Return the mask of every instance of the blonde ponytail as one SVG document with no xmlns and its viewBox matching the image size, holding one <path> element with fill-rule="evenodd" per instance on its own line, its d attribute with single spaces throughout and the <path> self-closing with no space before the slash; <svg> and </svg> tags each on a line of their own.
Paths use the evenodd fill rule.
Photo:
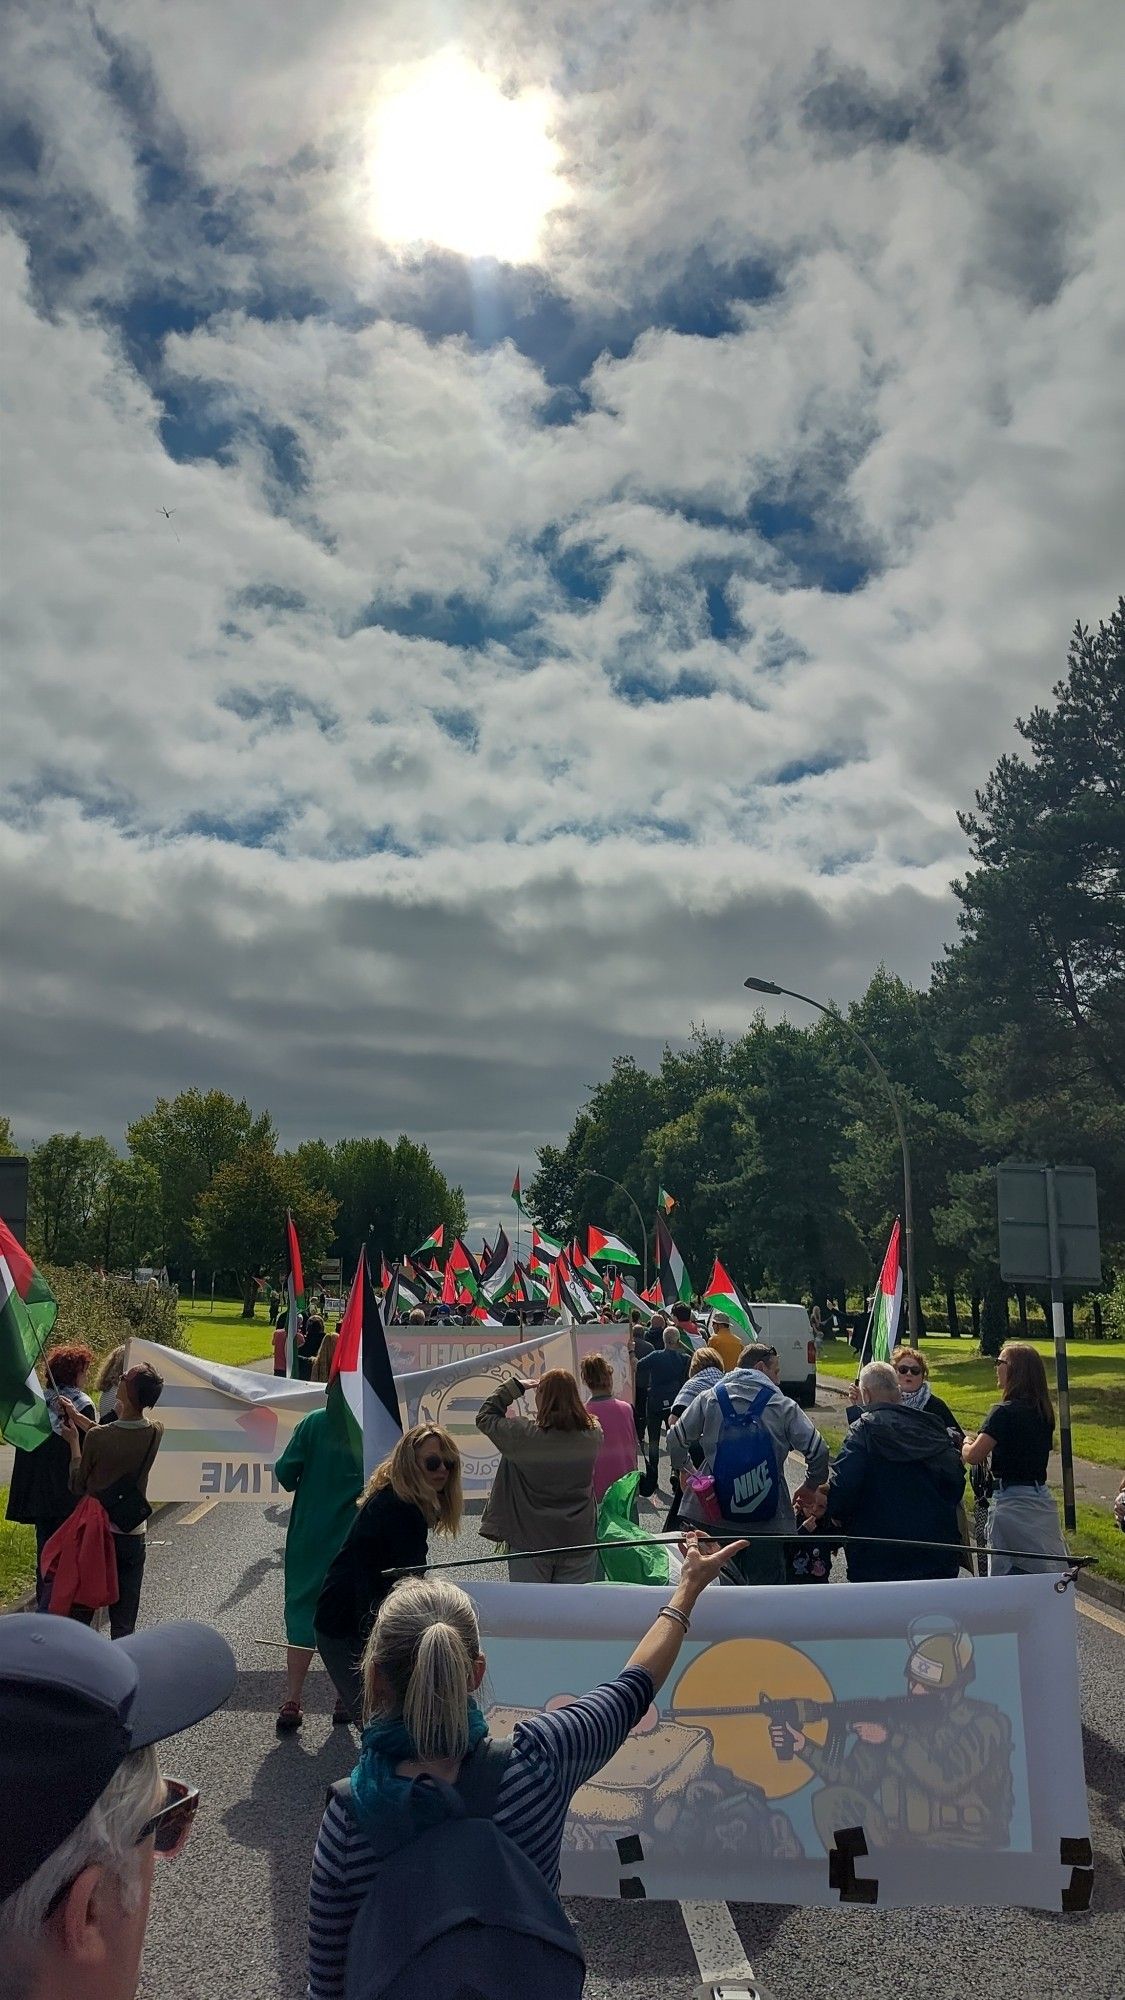
<svg viewBox="0 0 1125 2000">
<path fill-rule="evenodd" d="M 451 1625 L 443 1623 L 429 1626 L 420 1638 L 403 1706 L 403 1720 L 415 1744 L 419 1759 L 462 1758 L 468 1750 L 467 1704 L 472 1663 L 461 1638 Z"/>
<path fill-rule="evenodd" d="M 365 1719 L 373 1715 L 402 1718 L 422 1761 L 463 1757 L 468 1749 L 468 1704 L 472 1689 L 473 1670 L 480 1657 L 479 1630 L 472 1601 L 458 1586 L 436 1579 L 403 1579 L 392 1589 L 379 1609 L 363 1658 Z"/>
</svg>

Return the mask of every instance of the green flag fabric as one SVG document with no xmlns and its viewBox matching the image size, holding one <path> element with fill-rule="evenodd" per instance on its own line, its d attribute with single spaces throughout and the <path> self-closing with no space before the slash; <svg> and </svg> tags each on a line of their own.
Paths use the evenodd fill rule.
<svg viewBox="0 0 1125 2000">
<path fill-rule="evenodd" d="M 635 1471 L 622 1477 L 607 1489 L 600 1505 L 598 1519 L 598 1541 L 610 1541 L 614 1546 L 598 1550 L 602 1580 L 618 1583 L 632 1583 L 667 1587 L 672 1578 L 669 1546 L 642 1543 L 648 1532 L 639 1524 L 637 1498 L 641 1473 Z"/>
<path fill-rule="evenodd" d="M 8 1444 L 32 1451 L 52 1433 L 44 1394 L 34 1371 L 54 1327 L 58 1308 L 53 1295 L 27 1254 L 7 1226 L 0 1219 L 0 1435 Z"/>
</svg>

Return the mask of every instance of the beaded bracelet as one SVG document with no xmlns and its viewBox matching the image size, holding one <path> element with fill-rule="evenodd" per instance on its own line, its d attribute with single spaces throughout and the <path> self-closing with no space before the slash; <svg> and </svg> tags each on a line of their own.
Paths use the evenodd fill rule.
<svg viewBox="0 0 1125 2000">
<path fill-rule="evenodd" d="M 679 1624 L 685 1633 L 690 1629 L 690 1620 L 683 1612 L 673 1606 L 666 1606 L 659 1609 L 658 1616 L 667 1618 Z"/>
</svg>

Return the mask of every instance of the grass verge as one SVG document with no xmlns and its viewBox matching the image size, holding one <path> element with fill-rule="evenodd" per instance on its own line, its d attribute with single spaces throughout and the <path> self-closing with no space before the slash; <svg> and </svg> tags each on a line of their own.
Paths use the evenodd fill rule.
<svg viewBox="0 0 1125 2000">
<path fill-rule="evenodd" d="M 253 1321 L 242 1318 L 241 1302 L 216 1299 L 213 1314 L 207 1305 L 199 1304 L 193 1309 L 189 1301 L 180 1301 L 179 1320 L 187 1351 L 197 1357 L 227 1365 L 244 1365 L 266 1361 L 268 1373 L 272 1368 L 272 1330 L 261 1308 Z"/>
<path fill-rule="evenodd" d="M 1125 1343 L 1074 1341 L 1067 1346 L 1075 1454 L 1092 1462 L 1118 1468 L 1125 1466 Z M 975 1428 L 997 1398 L 994 1361 L 981 1355 L 971 1340 L 954 1341 L 930 1335 L 924 1344 L 931 1382 L 966 1428 Z M 844 1380 L 854 1379 L 856 1359 L 846 1342 L 825 1341 L 818 1363 L 819 1372 Z M 1041 1340 L 1033 1343 L 1044 1356 L 1050 1383 L 1054 1382 L 1053 1343 Z"/>
<path fill-rule="evenodd" d="M 1092 1555 L 1098 1558 L 1093 1574 L 1103 1579 L 1125 1586 L 1125 1535 L 1118 1529 L 1112 1516 L 1093 1506 L 1079 1503 L 1076 1508 L 1078 1527 L 1075 1533 L 1067 1537 L 1068 1545 L 1075 1554 Z"/>
<path fill-rule="evenodd" d="M 8 1486 L 3 1484 L 0 1488 L 0 1606 L 12 1603 L 33 1587 L 35 1575 L 35 1529 L 29 1525 L 6 1521 Z"/>
</svg>

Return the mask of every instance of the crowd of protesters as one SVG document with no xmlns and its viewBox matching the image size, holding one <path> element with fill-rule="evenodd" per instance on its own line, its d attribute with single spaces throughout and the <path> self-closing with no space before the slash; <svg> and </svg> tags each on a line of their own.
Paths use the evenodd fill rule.
<svg viewBox="0 0 1125 2000">
<path fill-rule="evenodd" d="M 933 1391 L 924 1354 L 908 1346 L 860 1367 L 835 1457 L 811 1417 L 781 1390 L 778 1353 L 764 1338 L 744 1339 L 722 1312 L 700 1323 L 685 1306 L 632 1325 L 630 1383 L 599 1353 L 582 1357 L 582 1387 L 566 1369 L 504 1379 L 477 1409 L 476 1424 L 499 1458 L 479 1532 L 506 1552 L 510 1582 L 585 1584 L 598 1576 L 598 1509 L 619 1481 L 668 1496 L 667 1527 L 680 1527 L 680 1578 L 616 1678 L 492 1742 L 478 1696 L 486 1665 L 473 1601 L 456 1584 L 425 1575 L 434 1536 L 456 1537 L 463 1515 L 461 1449 L 445 1428 L 416 1424 L 362 1487 L 353 1458 L 326 1408 L 305 1415 L 276 1464 L 278 1483 L 293 1495 L 284 1550 L 286 1686 L 276 1726 L 283 1737 L 301 1728 L 304 1679 L 318 1651 L 337 1695 L 332 1724 L 362 1732 L 351 1778 L 332 1788 L 315 1845 L 309 1907 L 310 2000 L 342 2000 L 350 1954 L 383 1965 L 386 2000 L 432 1987 L 498 1992 L 518 1950 L 522 1991 L 577 1997 L 585 1975 L 580 1946 L 558 1899 L 563 1827 L 573 1794 L 608 1762 L 644 1715 L 674 1664 L 703 1589 L 826 1579 L 838 1544 L 850 1582 L 943 1578 L 972 1567 L 966 1492 L 985 1499 L 992 1574 L 1058 1567 L 1067 1557 L 1046 1473 L 1055 1420 L 1042 1359 L 1029 1343 L 1007 1342 L 997 1361 L 997 1398 L 975 1432 Z M 0 1619 L 0 1770 L 15 1806 L 0 1828 L 0 1941 L 10 1993 L 21 1999 L 129 2000 L 135 1989 L 155 1857 L 183 1847 L 199 1797 L 192 1785 L 160 1775 L 156 1744 L 219 1707 L 235 1682 L 227 1643 L 203 1626 L 158 1626 L 134 1638 L 145 1564 L 146 1483 L 161 1442 L 159 1373 L 115 1350 L 90 1385 L 91 1349 L 71 1344 L 46 1356 L 51 1435 L 36 1452 L 17 1451 L 8 1516 L 36 1526 L 36 1609 L 67 1616 Z M 327 1382 L 336 1338 L 314 1312 L 299 1327 L 298 1375 Z M 427 1843 L 425 1916 L 410 1886 L 418 1841 Z M 116 1596 L 83 1593 L 86 1579 L 112 1557 Z M 48 1781 L 33 1812 L 20 1774 L 29 1756 Z M 109 1638 L 88 1629 L 101 1601 L 109 1604 Z M 278 1314 L 276 1363 L 285 1370 L 288 1321 Z M 802 1467 L 791 1491 L 788 1459 Z"/>
</svg>

